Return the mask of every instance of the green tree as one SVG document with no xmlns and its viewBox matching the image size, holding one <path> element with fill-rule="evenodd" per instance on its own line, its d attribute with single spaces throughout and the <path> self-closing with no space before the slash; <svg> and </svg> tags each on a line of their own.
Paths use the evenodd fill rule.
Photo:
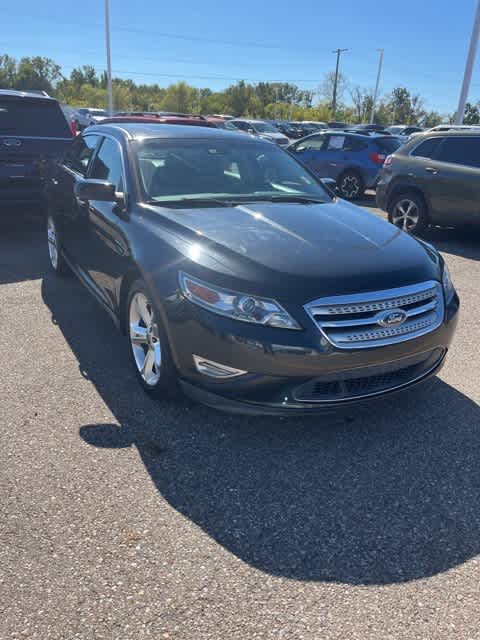
<svg viewBox="0 0 480 640">
<path fill-rule="evenodd" d="M 473 104 L 467 101 L 465 108 L 464 120 L 464 124 L 471 125 L 475 125 L 480 123 L 480 118 L 479 103 Z"/>
<path fill-rule="evenodd" d="M 370 117 L 373 101 L 373 93 L 370 89 L 362 88 L 357 85 L 351 89 L 350 94 L 352 100 L 354 113 L 353 118 L 355 122 L 360 123 L 368 122 Z"/>
<path fill-rule="evenodd" d="M 195 106 L 198 102 L 197 90 L 193 87 L 189 86 L 186 82 L 179 82 L 169 86 L 161 103 L 161 110 L 187 113 L 195 110 Z"/>
<path fill-rule="evenodd" d="M 6 54 L 4 55 L 0 55 L 0 88 L 3 89 L 13 88 L 15 86 L 17 71 L 17 64 L 15 59 Z"/>
<path fill-rule="evenodd" d="M 56 84 L 62 79 L 61 68 L 51 58 L 36 56 L 31 58 L 29 57 L 22 58 L 18 64 L 14 86 L 15 89 L 24 90 L 42 90 L 53 95 Z"/>
</svg>

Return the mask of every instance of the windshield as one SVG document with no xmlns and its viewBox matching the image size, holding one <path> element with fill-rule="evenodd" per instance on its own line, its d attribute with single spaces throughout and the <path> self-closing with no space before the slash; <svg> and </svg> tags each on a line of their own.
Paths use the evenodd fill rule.
<svg viewBox="0 0 480 640">
<path fill-rule="evenodd" d="M 147 201 L 169 204 L 182 202 L 186 199 L 197 199 L 216 201 L 239 201 L 268 200 L 274 197 L 301 197 L 327 201 L 332 200 L 322 186 L 289 154 L 273 145 L 250 140 L 228 141 L 211 139 L 199 140 L 179 140 L 151 139 L 137 144 L 136 151 L 138 168 Z"/>
<path fill-rule="evenodd" d="M 274 126 L 269 123 L 259 122 L 254 122 L 256 123 L 252 123 L 252 125 L 255 129 L 257 131 L 261 133 L 278 133 L 278 131 Z"/>
</svg>

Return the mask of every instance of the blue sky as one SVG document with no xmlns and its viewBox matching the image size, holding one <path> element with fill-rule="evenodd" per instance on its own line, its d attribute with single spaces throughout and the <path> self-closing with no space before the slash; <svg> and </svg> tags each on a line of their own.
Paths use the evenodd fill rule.
<svg viewBox="0 0 480 640">
<path fill-rule="evenodd" d="M 206 0 L 157 1 L 153 0 L 110 0 L 112 36 L 112 64 L 115 75 L 144 82 L 158 82 L 161 86 L 183 79 L 196 86 L 220 89 L 241 78 L 251 81 L 293 81 L 303 88 L 316 89 L 321 84 L 324 74 L 334 69 L 335 57 L 331 51 L 338 47 L 351 49 L 342 57 L 342 70 L 352 85 L 374 86 L 378 57 L 377 48 L 385 48 L 384 73 L 381 88 L 383 95 L 396 86 L 403 85 L 425 97 L 427 107 L 445 113 L 455 111 L 477 0 L 405 0 L 393 3 L 386 0 L 299 0 L 293 2 L 266 0 L 244 0 L 240 3 L 213 2 Z M 103 17 L 103 0 L 82 0 L 78 2 L 25 0 L 7 5 L 0 0 L 0 51 L 18 57 L 37 54 L 53 57 L 67 75 L 74 66 L 91 63 L 100 70 L 105 67 Z M 480 96 L 480 65 L 476 62 L 470 97 L 476 101 Z"/>
</svg>

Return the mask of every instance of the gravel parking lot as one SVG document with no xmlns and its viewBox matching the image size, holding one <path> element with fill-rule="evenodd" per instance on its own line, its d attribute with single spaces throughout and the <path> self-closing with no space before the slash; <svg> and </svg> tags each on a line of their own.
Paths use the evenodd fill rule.
<svg viewBox="0 0 480 640">
<path fill-rule="evenodd" d="M 401 395 L 342 420 L 255 419 L 224 415 L 184 401 L 167 405 L 156 404 L 140 390 L 127 364 L 127 345 L 108 318 L 76 280 L 59 280 L 49 273 L 43 230 L 30 216 L 10 211 L 0 222 L 0 344 L 1 372 L 0 489 L 2 500 L 0 527 L 0 639 L 136 639 L 295 640 L 444 639 L 475 640 L 480 638 L 480 362 L 480 233 L 436 229 L 427 236 L 444 253 L 463 302 L 456 342 L 443 370 L 430 389 Z"/>
</svg>

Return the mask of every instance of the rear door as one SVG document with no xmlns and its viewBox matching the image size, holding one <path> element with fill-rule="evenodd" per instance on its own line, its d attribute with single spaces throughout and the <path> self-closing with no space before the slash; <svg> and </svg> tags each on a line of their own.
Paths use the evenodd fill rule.
<svg viewBox="0 0 480 640">
<path fill-rule="evenodd" d="M 336 180 L 346 167 L 349 161 L 349 141 L 351 137 L 344 133 L 328 134 L 326 142 L 321 154 L 321 177 L 328 177 Z"/>
<path fill-rule="evenodd" d="M 97 292 L 110 308 L 115 309 L 117 298 L 117 286 L 121 281 L 121 277 L 127 271 L 130 252 L 124 229 L 129 223 L 122 206 L 114 202 L 88 201 L 87 206 L 88 221 L 86 241 L 82 243 L 82 265 L 89 278 L 94 284 Z M 117 193 L 126 194 L 125 172 L 122 149 L 119 142 L 113 138 L 105 136 L 93 160 L 88 177 L 107 181 L 114 185 Z"/>
<path fill-rule="evenodd" d="M 41 194 L 44 179 L 49 163 L 63 154 L 72 140 L 71 130 L 59 105 L 55 100 L 4 95 L 0 95 L 0 199 L 25 200 L 31 200 L 33 196 Z"/>
<path fill-rule="evenodd" d="M 446 136 L 438 150 L 434 161 L 425 166 L 425 170 L 429 175 L 431 199 L 434 219 L 441 223 L 461 223 L 480 222 L 480 136 Z"/>
<path fill-rule="evenodd" d="M 77 182 L 83 180 L 86 175 L 96 147 L 100 139 L 100 135 L 88 134 L 78 136 L 73 142 L 62 160 L 58 162 L 56 168 L 52 171 L 47 184 L 47 195 L 50 209 L 54 213 L 62 239 L 63 246 L 69 260 L 76 265 L 80 266 L 82 240 L 85 236 L 88 219 L 88 210 L 85 203 L 77 199 L 74 194 L 74 187 Z"/>
</svg>

